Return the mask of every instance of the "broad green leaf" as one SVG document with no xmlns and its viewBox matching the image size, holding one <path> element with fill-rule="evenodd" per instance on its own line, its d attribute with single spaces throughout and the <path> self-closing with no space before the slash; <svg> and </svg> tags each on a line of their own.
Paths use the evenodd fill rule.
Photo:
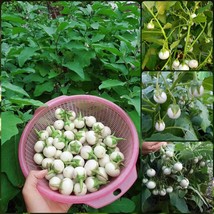
<svg viewBox="0 0 214 214">
<path fill-rule="evenodd" d="M 157 1 L 156 3 L 156 7 L 157 9 L 159 14 L 163 15 L 165 12 L 167 10 L 177 2 L 175 1 L 164 1 L 166 2 L 161 1 Z"/>
<path fill-rule="evenodd" d="M 7 14 L 2 14 L 1 18 L 3 19 L 1 20 L 9 21 L 21 24 L 25 24 L 26 23 L 25 20 L 24 20 L 20 17 L 15 15 Z"/>
<path fill-rule="evenodd" d="M 5 90 L 9 90 L 15 92 L 15 93 L 23 95 L 29 97 L 28 93 L 23 89 L 20 87 L 5 81 L 2 82 L 2 86 Z"/>
<path fill-rule="evenodd" d="M 91 25 L 92 29 L 98 29 L 99 27 L 99 23 L 97 21 L 96 23 L 92 23 Z"/>
<path fill-rule="evenodd" d="M 82 65 L 77 61 L 72 61 L 74 62 L 69 62 L 65 64 L 62 65 L 73 71 L 77 74 L 78 74 L 83 80 L 85 76 L 84 73 Z"/>
<path fill-rule="evenodd" d="M 155 5 L 155 1 L 143 1 L 143 5 L 144 5 L 150 9 Z"/>
<path fill-rule="evenodd" d="M 149 48 L 144 57 L 142 64 L 142 68 L 143 70 L 151 58 L 152 55 L 156 55 L 157 51 L 157 49 L 150 47 L 152 48 Z M 153 61 L 153 63 L 155 67 L 155 63 Z"/>
<path fill-rule="evenodd" d="M 126 84 L 126 83 L 116 79 L 107 79 L 109 80 L 102 81 L 102 83 L 99 87 L 100 91 L 102 89 L 115 87 L 120 86 L 122 86 Z"/>
<path fill-rule="evenodd" d="M 139 136 L 141 135 L 141 128 L 140 117 L 138 113 L 139 112 L 132 110 L 134 111 L 127 112 L 133 122 L 133 123 L 135 126 L 138 132 Z"/>
<path fill-rule="evenodd" d="M 17 195 L 20 191 L 19 189 L 14 187 L 10 182 L 5 174 L 6 173 L 1 173 L 1 213 L 6 213 L 8 206 L 9 201 Z"/>
<path fill-rule="evenodd" d="M 152 117 L 149 115 L 143 115 L 142 118 L 142 129 L 141 127 L 142 131 L 143 132 L 147 132 L 151 129 L 153 124 L 152 123 Z"/>
<path fill-rule="evenodd" d="M 84 68 L 90 65 L 91 63 L 91 59 L 95 58 L 96 57 L 96 53 L 93 51 L 87 50 L 89 51 L 81 50 L 76 50 L 75 52 L 76 56 L 74 57 L 74 61 L 77 61 L 82 67 L 83 68 Z"/>
<path fill-rule="evenodd" d="M 194 130 L 192 126 L 192 122 L 190 121 L 189 117 L 188 117 L 183 114 L 177 119 L 176 118 L 175 125 L 177 127 L 183 128 L 183 130 L 185 134 L 184 138 L 186 139 L 184 140 L 190 140 L 194 141 L 193 140 L 197 141 L 198 139 Z"/>
<path fill-rule="evenodd" d="M 38 72 L 38 74 L 39 74 L 43 77 L 44 77 L 48 74 L 51 69 L 51 65 L 47 63 L 43 62 L 38 62 L 35 67 L 35 68 Z"/>
<path fill-rule="evenodd" d="M 201 127 L 204 132 L 206 132 L 206 130 L 211 124 L 211 122 L 209 118 L 209 112 L 206 106 L 207 105 L 205 105 L 201 102 L 198 100 L 197 99 L 196 104 L 201 111 L 202 112 L 198 115 L 202 118 Z"/>
<path fill-rule="evenodd" d="M 180 211 L 182 213 L 189 213 L 188 207 L 184 198 L 181 198 L 179 197 L 177 192 L 173 192 L 169 194 L 171 204 L 177 208 L 179 212 Z"/>
<path fill-rule="evenodd" d="M 152 136 L 148 138 L 147 138 L 144 140 L 154 141 L 152 140 L 157 141 L 183 141 L 183 137 L 178 137 L 170 133 L 154 133 L 156 134 L 152 134 Z"/>
<path fill-rule="evenodd" d="M 18 58 L 18 62 L 20 67 L 22 67 L 24 65 L 26 61 L 30 59 L 38 49 L 39 48 L 25 47 L 19 55 Z"/>
<path fill-rule="evenodd" d="M 128 104 L 133 105 L 135 108 L 139 116 L 140 116 L 140 102 L 141 104 L 140 100 L 140 96 L 131 97 L 127 95 L 124 95 L 120 97 L 123 98 L 124 98 L 128 100 Z"/>
<path fill-rule="evenodd" d="M 207 10 L 209 11 L 212 6 L 212 4 L 208 4 L 203 7 L 199 7 L 199 9 L 197 11 L 198 14 L 202 13 Z"/>
<path fill-rule="evenodd" d="M 195 23 L 202 23 L 206 22 L 206 16 L 202 14 L 200 14 L 196 16 L 193 20 Z"/>
<path fill-rule="evenodd" d="M 43 105 L 43 104 L 42 102 L 38 100 L 31 99 L 17 98 L 13 97 L 9 99 L 10 101 L 11 102 L 17 104 L 21 106 L 29 105 L 36 106 L 38 107 Z"/>
<path fill-rule="evenodd" d="M 13 35 L 21 33 L 27 33 L 28 32 L 26 28 L 20 27 L 14 27 L 12 33 Z"/>
<path fill-rule="evenodd" d="M 1 165 L 1 171 L 6 173 L 9 180 L 15 187 L 22 187 L 24 182 L 24 177 L 21 170 L 19 163 L 18 154 L 18 149 L 19 141 L 21 133 L 17 136 L 17 135 L 13 137 L 2 146 L 1 151 L 2 158 Z"/>
<path fill-rule="evenodd" d="M 149 189 L 147 188 L 142 188 L 142 194 L 141 192 L 142 196 L 141 201 L 142 211 L 144 206 L 144 205 L 147 200 L 151 195 L 151 193 Z"/>
<path fill-rule="evenodd" d="M 25 68 L 17 69 L 11 72 L 12 75 L 17 75 L 25 73 L 35 73 L 35 70 L 32 68 L 29 67 Z"/>
<path fill-rule="evenodd" d="M 2 146 L 7 140 L 10 140 L 13 136 L 18 134 L 18 132 L 17 125 L 22 123 L 23 121 L 17 116 L 12 112 L 2 112 L 1 115 L 2 130 L 1 135 Z"/>
<path fill-rule="evenodd" d="M 58 27 L 57 30 L 59 32 L 64 30 L 68 28 L 69 24 L 68 22 L 61 22 Z"/>
<path fill-rule="evenodd" d="M 135 203 L 131 200 L 127 198 L 123 197 L 119 199 L 109 205 L 106 206 L 100 209 L 102 211 L 100 212 L 115 213 L 132 213 L 134 211 L 135 207 Z"/>
<path fill-rule="evenodd" d="M 51 37 L 53 37 L 53 34 L 55 34 L 57 29 L 53 27 L 48 27 L 44 25 L 39 24 L 40 27 Z"/>
<path fill-rule="evenodd" d="M 149 33 L 149 31 L 142 31 L 142 39 L 145 41 L 156 44 L 162 46 L 163 46 L 164 42 L 164 39 L 160 39 L 162 38 L 159 36 L 160 31 L 156 31 L 153 33 Z M 149 47 L 152 48 L 154 47 Z"/>
<path fill-rule="evenodd" d="M 115 102 L 117 101 L 114 97 L 110 96 L 105 90 L 100 96 L 103 98 L 104 98 L 110 101 Z"/>
<path fill-rule="evenodd" d="M 124 75 L 127 75 L 128 73 L 129 72 L 124 64 L 109 63 L 102 61 L 104 60 L 100 60 L 104 63 L 104 67 L 109 69 L 112 70 L 117 71 L 115 72 L 120 72 Z"/>
<path fill-rule="evenodd" d="M 7 55 L 9 53 L 10 49 L 10 48 L 9 44 L 5 43 L 2 43 L 1 46 L 1 50 L 4 55 Z"/>
<path fill-rule="evenodd" d="M 124 55 L 116 48 L 111 46 L 113 45 L 111 44 L 93 44 L 93 45 L 95 48 L 100 49 L 104 51 L 108 51 L 115 55 L 120 56 Z"/>
<path fill-rule="evenodd" d="M 170 23 L 166 23 L 163 28 L 166 29 L 168 29 L 172 27 L 172 24 Z"/>
<path fill-rule="evenodd" d="M 36 96 L 36 97 L 41 95 L 45 92 L 52 92 L 54 88 L 54 84 L 53 82 L 49 80 L 49 81 L 46 82 L 42 84 L 38 85 L 37 84 L 34 92 L 34 96 Z"/>
<path fill-rule="evenodd" d="M 174 41 L 170 46 L 170 50 L 172 50 L 177 47 L 180 43 L 180 40 L 176 40 L 178 41 Z"/>
<path fill-rule="evenodd" d="M 95 34 L 97 35 L 93 35 L 92 40 L 91 38 L 92 43 L 97 42 L 103 39 L 104 39 L 105 35 L 103 34 Z"/>
<path fill-rule="evenodd" d="M 212 91 L 213 89 L 213 77 L 211 76 L 209 77 L 204 79 L 203 81 L 203 85 L 206 91 L 207 90 Z"/>
<path fill-rule="evenodd" d="M 195 188 L 191 186 L 188 187 L 195 192 L 200 198 L 207 207 L 209 207 L 209 205 L 203 197 L 201 192 L 200 194 L 200 190 L 198 190 Z"/>
</svg>

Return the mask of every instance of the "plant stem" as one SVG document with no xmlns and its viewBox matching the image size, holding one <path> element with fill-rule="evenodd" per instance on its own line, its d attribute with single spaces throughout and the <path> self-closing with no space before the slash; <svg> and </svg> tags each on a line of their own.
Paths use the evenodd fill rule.
<svg viewBox="0 0 214 214">
<path fill-rule="evenodd" d="M 151 112 L 149 113 L 154 113 L 155 111 L 156 110 L 152 110 L 147 108 L 142 107 L 142 111 Z"/>
<path fill-rule="evenodd" d="M 171 91 L 176 87 L 177 83 L 178 82 L 179 82 L 182 77 L 183 77 L 185 73 L 183 72 L 181 72 L 177 79 L 174 81 L 170 89 Z"/>
<path fill-rule="evenodd" d="M 142 100 L 151 105 L 154 107 L 155 107 L 157 106 L 148 99 L 142 98 Z"/>
<path fill-rule="evenodd" d="M 197 69 L 200 70 L 207 62 L 207 61 L 212 54 L 213 47 L 212 46 L 208 55 L 204 61 L 205 62 L 203 62 L 199 65 Z"/>
<path fill-rule="evenodd" d="M 162 26 L 157 18 L 153 12 L 149 9 L 145 3 L 143 3 L 144 5 L 150 13 L 154 18 L 160 28 L 163 35 L 165 39 L 165 42 L 164 47 L 168 49 L 169 49 L 168 46 L 168 39 L 164 30 Z"/>
</svg>

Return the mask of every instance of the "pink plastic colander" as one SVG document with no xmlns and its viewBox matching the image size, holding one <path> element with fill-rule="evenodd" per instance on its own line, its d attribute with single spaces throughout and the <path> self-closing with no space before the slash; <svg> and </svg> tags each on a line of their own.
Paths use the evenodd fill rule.
<svg viewBox="0 0 214 214">
<path fill-rule="evenodd" d="M 26 177 L 31 170 L 37 170 L 40 168 L 33 162 L 34 150 L 34 144 L 38 140 L 34 129 L 40 130 L 44 129 L 55 121 L 54 112 L 59 106 L 66 109 L 74 110 L 76 113 L 81 112 L 83 116 L 87 116 L 91 115 L 96 117 L 98 122 L 99 121 L 105 125 L 110 127 L 115 136 L 126 139 L 119 142 L 118 146 L 125 157 L 124 166 L 121 170 L 121 174 L 117 178 L 112 178 L 108 184 L 102 187 L 96 192 L 87 194 L 83 196 L 76 196 L 74 195 L 66 196 L 50 189 L 48 185 L 48 182 L 45 178 L 38 182 L 38 189 L 41 194 L 52 200 L 69 204 L 86 204 L 95 208 L 100 208 L 114 201 L 123 195 L 133 184 L 137 178 L 136 165 L 139 149 L 139 142 L 137 133 L 134 125 L 126 113 L 119 107 L 115 104 L 105 99 L 89 95 L 76 95 L 72 96 L 62 96 L 49 101 L 46 105 L 37 109 L 34 115 L 25 128 L 22 134 L 19 145 L 19 160 L 22 171 L 25 177 Z"/>
</svg>

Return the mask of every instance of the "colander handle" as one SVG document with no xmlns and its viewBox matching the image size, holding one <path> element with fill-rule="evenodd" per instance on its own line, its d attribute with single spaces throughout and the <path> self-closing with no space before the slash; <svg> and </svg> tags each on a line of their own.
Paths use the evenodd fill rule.
<svg viewBox="0 0 214 214">
<path fill-rule="evenodd" d="M 43 109 L 48 107 L 49 106 L 50 106 L 56 102 L 57 101 L 58 102 L 64 99 L 68 99 L 66 98 L 69 96 L 63 95 L 59 97 L 57 97 L 45 103 L 45 105 L 40 107 L 39 108 L 35 110 L 35 114 L 37 114 L 43 110 Z"/>
<path fill-rule="evenodd" d="M 107 205 L 111 203 L 122 196 L 133 184 L 137 178 L 137 174 L 136 167 L 133 167 L 133 168 L 130 172 L 126 179 L 119 185 L 118 186 L 114 191 L 119 190 L 121 191 L 120 194 L 116 195 L 112 194 L 115 192 L 110 192 L 107 194 L 92 201 L 85 203 L 88 205 L 94 208 L 100 208 Z"/>
</svg>

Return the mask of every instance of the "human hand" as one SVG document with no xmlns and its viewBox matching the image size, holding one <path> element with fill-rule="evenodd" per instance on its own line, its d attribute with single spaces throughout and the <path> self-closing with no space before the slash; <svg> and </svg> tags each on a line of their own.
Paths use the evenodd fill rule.
<svg viewBox="0 0 214 214">
<path fill-rule="evenodd" d="M 71 205 L 72 204 L 65 204 L 57 202 L 50 200 L 44 196 L 41 195 L 37 188 L 37 184 L 39 180 L 40 179 L 45 178 L 43 177 L 47 174 L 47 170 L 43 170 L 39 171 L 32 170 L 27 177 L 24 187 L 22 191 L 27 210 L 30 213 L 67 213 Z"/>
<path fill-rule="evenodd" d="M 164 146 L 167 145 L 167 142 L 143 142 L 142 147 L 142 154 L 146 155 L 146 154 L 157 151 L 162 147 L 160 146 Z"/>
</svg>

